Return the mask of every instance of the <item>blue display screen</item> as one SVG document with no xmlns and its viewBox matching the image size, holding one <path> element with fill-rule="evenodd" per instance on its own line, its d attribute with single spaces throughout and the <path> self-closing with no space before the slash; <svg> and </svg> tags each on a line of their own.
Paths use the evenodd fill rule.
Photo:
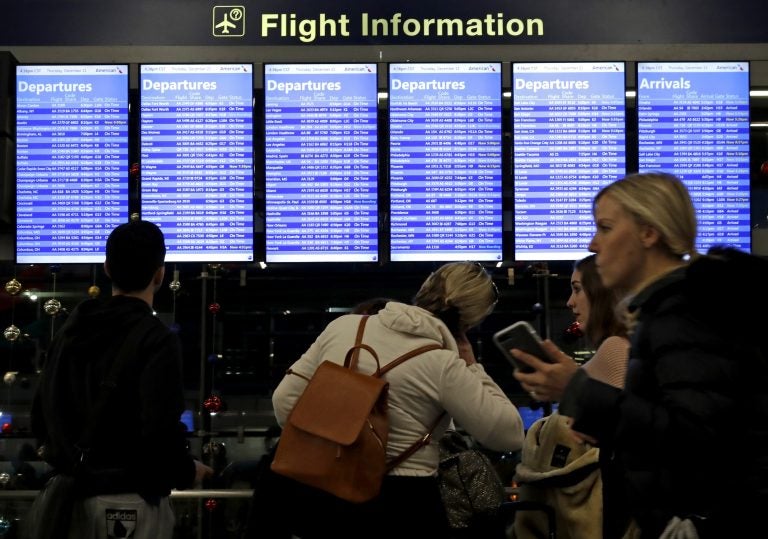
<svg viewBox="0 0 768 539">
<path fill-rule="evenodd" d="M 389 65 L 390 231 L 390 260 L 397 261 L 502 260 L 502 132 L 501 63 L 485 62 L 480 63 L 394 63 Z"/>
<path fill-rule="evenodd" d="M 592 198 L 601 187 L 624 176 L 626 171 L 625 121 L 626 117 L 625 68 L 623 62 L 600 62 L 596 63 L 516 63 L 512 66 L 514 212 L 514 248 L 516 260 L 576 260 L 588 254 L 587 247 L 594 232 L 592 213 Z"/>
<path fill-rule="evenodd" d="M 698 222 L 697 250 L 704 252 L 714 244 L 725 244 L 749 251 L 751 246 L 750 201 L 749 63 L 745 62 L 637 62 L 637 91 L 639 172 L 662 171 L 677 175 L 687 186 L 695 206 Z"/>
<path fill-rule="evenodd" d="M 16 74 L 16 263 L 103 263 L 106 239 L 114 228 L 128 219 L 128 65 L 39 65 L 17 67 Z"/>
<path fill-rule="evenodd" d="M 264 68 L 264 88 L 265 100 L 266 262 L 374 262 L 379 260 L 378 227 L 377 64 L 266 64 Z"/>
<path fill-rule="evenodd" d="M 167 250 L 166 260 L 170 262 L 199 261 L 254 261 L 253 182 L 253 69 L 251 64 L 186 64 L 182 65 L 140 65 L 140 98 L 141 216 L 161 227 L 165 235 Z"/>
</svg>

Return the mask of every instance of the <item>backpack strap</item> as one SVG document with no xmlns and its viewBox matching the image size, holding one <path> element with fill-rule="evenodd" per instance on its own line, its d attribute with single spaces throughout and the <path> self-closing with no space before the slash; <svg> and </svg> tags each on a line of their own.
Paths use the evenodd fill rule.
<svg viewBox="0 0 768 539">
<path fill-rule="evenodd" d="M 354 350 L 352 354 L 349 366 L 352 370 L 356 369 L 363 335 L 366 323 L 370 315 L 363 315 L 360 321 L 357 332 L 353 349 Z M 345 368 L 347 365 L 345 360 L 345 362 Z M 377 366 L 378 364 L 378 357 L 377 359 Z"/>
<path fill-rule="evenodd" d="M 393 469 L 409 458 L 420 449 L 430 443 L 433 431 L 442 420 L 446 413 L 444 410 L 434 421 L 427 432 L 398 456 L 387 462 L 386 468 L 387 472 Z M 442 349 L 444 348 L 436 343 L 431 345 L 425 345 L 404 354 L 392 361 L 379 371 L 382 377 L 385 373 L 412 358 L 429 351 Z"/>
</svg>

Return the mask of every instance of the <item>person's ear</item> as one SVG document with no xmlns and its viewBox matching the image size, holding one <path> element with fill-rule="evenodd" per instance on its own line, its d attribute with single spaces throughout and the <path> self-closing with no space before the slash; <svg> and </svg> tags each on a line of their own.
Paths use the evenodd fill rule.
<svg viewBox="0 0 768 539">
<path fill-rule="evenodd" d="M 165 273 L 165 267 L 164 265 L 159 267 L 156 271 L 154 275 L 153 282 L 156 286 L 158 286 L 162 285 L 164 279 Z"/>
<path fill-rule="evenodd" d="M 650 225 L 644 224 L 640 226 L 640 240 L 644 248 L 650 248 L 659 243 L 661 237 L 657 229 Z"/>
</svg>

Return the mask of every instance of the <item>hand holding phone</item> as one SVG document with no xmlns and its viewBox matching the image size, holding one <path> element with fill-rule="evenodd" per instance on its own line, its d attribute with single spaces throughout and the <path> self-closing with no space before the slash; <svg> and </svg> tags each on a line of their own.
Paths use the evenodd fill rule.
<svg viewBox="0 0 768 539">
<path fill-rule="evenodd" d="M 515 348 L 532 355 L 543 361 L 551 363 L 552 361 L 547 353 L 542 347 L 542 341 L 536 331 L 531 324 L 525 321 L 519 321 L 495 333 L 493 337 L 494 342 L 508 361 L 516 368 L 521 371 L 526 373 L 535 372 L 532 367 L 514 357 L 511 353 L 511 349 Z"/>
</svg>

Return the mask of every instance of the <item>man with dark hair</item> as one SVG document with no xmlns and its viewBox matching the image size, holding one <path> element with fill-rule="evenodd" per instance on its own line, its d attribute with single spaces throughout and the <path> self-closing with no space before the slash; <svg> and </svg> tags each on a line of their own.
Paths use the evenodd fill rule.
<svg viewBox="0 0 768 539">
<path fill-rule="evenodd" d="M 172 488 L 189 488 L 213 472 L 210 468 L 193 459 L 187 452 L 184 429 L 179 420 L 184 408 L 181 349 L 177 338 L 152 312 L 153 297 L 163 282 L 165 249 L 163 234 L 157 226 L 147 221 L 136 220 L 119 226 L 112 231 L 106 245 L 105 271 L 112 281 L 112 296 L 105 300 L 89 299 L 79 304 L 53 338 L 35 397 L 32 414 L 32 430 L 42 447 L 43 457 L 57 473 L 74 476 L 80 498 L 74 505 L 71 532 L 84 539 L 126 536 L 159 539 L 172 537 L 174 519 L 168 496 Z"/>
</svg>

